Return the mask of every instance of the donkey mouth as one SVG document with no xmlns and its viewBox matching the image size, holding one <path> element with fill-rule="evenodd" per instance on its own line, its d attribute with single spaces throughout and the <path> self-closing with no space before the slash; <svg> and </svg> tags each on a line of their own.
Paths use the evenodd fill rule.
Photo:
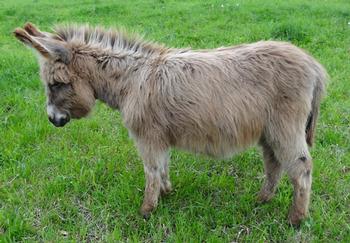
<svg viewBox="0 0 350 243">
<path fill-rule="evenodd" d="M 62 117 L 58 119 L 53 118 L 49 117 L 49 120 L 54 126 L 58 127 L 62 127 L 64 126 L 70 121 L 70 117 L 68 116 L 64 117 Z"/>
</svg>

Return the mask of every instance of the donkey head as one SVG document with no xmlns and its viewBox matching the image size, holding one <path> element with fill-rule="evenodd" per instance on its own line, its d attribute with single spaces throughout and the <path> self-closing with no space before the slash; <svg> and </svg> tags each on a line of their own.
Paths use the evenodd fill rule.
<svg viewBox="0 0 350 243">
<path fill-rule="evenodd" d="M 76 71 L 74 67 L 74 55 L 72 46 L 57 35 L 44 32 L 42 32 L 28 22 L 23 29 L 17 28 L 14 32 L 15 37 L 28 46 L 36 50 L 39 54 L 41 77 L 46 89 L 47 99 L 47 112 L 49 120 L 57 127 L 64 126 L 72 118 L 81 118 L 88 114 L 95 102 L 94 91 L 86 78 L 82 77 L 81 72 Z"/>
</svg>

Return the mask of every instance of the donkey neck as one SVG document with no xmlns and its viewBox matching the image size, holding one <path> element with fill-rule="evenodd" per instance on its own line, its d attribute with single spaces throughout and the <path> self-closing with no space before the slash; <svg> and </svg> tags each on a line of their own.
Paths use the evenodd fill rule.
<svg viewBox="0 0 350 243">
<path fill-rule="evenodd" d="M 131 53 L 133 52 L 126 53 L 123 50 L 123 53 L 110 53 L 106 56 L 105 54 L 93 57 L 95 60 L 95 64 L 94 71 L 92 73 L 93 77 L 90 82 L 95 94 L 95 98 L 105 103 L 109 106 L 115 109 L 120 109 L 128 95 L 131 91 L 136 82 L 138 82 L 142 74 L 141 70 L 145 67 L 150 65 L 160 58 L 161 54 L 160 52 L 156 52 L 148 53 L 143 55 L 139 53 Z"/>
</svg>

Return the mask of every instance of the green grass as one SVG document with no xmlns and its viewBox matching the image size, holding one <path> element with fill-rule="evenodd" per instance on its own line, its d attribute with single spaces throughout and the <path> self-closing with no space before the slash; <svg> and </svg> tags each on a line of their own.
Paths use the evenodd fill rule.
<svg viewBox="0 0 350 243">
<path fill-rule="evenodd" d="M 311 242 L 350 242 L 350 45 L 350 4 L 349 0 L 317 1 L 292 0 L 288 1 L 243 0 L 179 1 L 90 1 L 46 0 L 4 1 L 0 2 L 0 235 L 0 241 L 157 241 L 180 242 L 208 241 Z M 47 31 L 56 23 L 73 22 L 120 26 L 145 34 L 147 38 L 175 47 L 209 48 L 268 39 L 286 40 L 306 49 L 325 66 L 331 77 L 326 98 L 322 104 L 316 144 L 312 151 L 314 161 L 313 192 L 309 218 L 297 230 L 289 226 L 286 217 L 291 202 L 292 190 L 286 176 L 282 181 L 275 197 L 270 203 L 262 205 L 256 203 L 255 197 L 263 181 L 263 166 L 259 150 L 252 149 L 225 161 L 205 158 L 173 150 L 171 161 L 171 174 L 174 190 L 168 197 L 161 199 L 159 207 L 148 222 L 144 221 L 137 212 L 142 200 L 144 180 L 142 163 L 122 123 L 118 113 L 99 103 L 90 118 L 73 122 L 61 129 L 54 128 L 46 119 L 44 90 L 39 79 L 37 62 L 33 53 L 12 37 L 11 32 L 15 27 L 22 26 L 26 21 L 31 21 Z"/>
</svg>

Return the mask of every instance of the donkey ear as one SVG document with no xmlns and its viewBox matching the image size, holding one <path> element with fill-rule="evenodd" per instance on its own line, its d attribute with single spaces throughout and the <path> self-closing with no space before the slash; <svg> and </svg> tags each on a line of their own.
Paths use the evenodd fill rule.
<svg viewBox="0 0 350 243">
<path fill-rule="evenodd" d="M 71 61 L 72 55 L 71 51 L 63 41 L 56 40 L 51 38 L 41 38 L 39 37 L 35 39 L 48 51 L 48 52 L 51 59 L 58 60 L 66 64 L 67 64 Z"/>
<path fill-rule="evenodd" d="M 51 38 L 56 40 L 63 41 L 63 39 L 57 35 L 46 32 L 40 30 L 33 24 L 29 22 L 27 22 L 24 26 L 24 30 L 30 35 L 36 37 L 47 38 Z"/>
<path fill-rule="evenodd" d="M 31 23 L 29 22 L 25 24 L 24 29 L 29 35 L 36 37 L 47 37 L 44 32 L 42 32 Z"/>
<path fill-rule="evenodd" d="M 28 46 L 35 49 L 45 58 L 50 59 L 59 60 L 67 64 L 71 61 L 71 52 L 66 46 L 64 42 L 47 37 L 44 33 L 41 32 L 32 25 L 27 24 L 25 27 L 26 30 L 19 28 L 15 29 L 14 34 L 16 38 Z M 29 32 L 25 31 L 28 30 Z"/>
<path fill-rule="evenodd" d="M 30 35 L 24 30 L 20 28 L 16 28 L 14 32 L 15 37 L 22 42 L 28 46 L 33 48 L 37 50 L 41 55 L 47 58 L 49 58 L 50 57 L 49 52 L 46 48 L 37 41 L 34 37 Z"/>
</svg>

